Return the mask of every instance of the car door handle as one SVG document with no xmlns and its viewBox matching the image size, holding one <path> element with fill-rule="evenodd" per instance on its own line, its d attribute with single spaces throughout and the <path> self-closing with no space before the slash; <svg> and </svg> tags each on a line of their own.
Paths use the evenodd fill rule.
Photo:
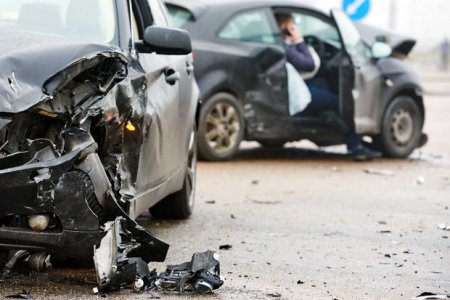
<svg viewBox="0 0 450 300">
<path fill-rule="evenodd" d="M 189 76 L 194 70 L 194 66 L 192 64 L 188 64 L 186 68 L 186 70 Z"/>
<path fill-rule="evenodd" d="M 165 78 L 167 83 L 171 85 L 173 85 L 180 80 L 181 77 L 179 72 L 176 72 L 176 71 L 172 69 L 169 69 L 165 71 Z"/>
</svg>

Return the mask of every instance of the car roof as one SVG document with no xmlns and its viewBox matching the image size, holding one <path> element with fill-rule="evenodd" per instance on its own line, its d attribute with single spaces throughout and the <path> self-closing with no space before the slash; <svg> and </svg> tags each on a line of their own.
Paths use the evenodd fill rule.
<svg viewBox="0 0 450 300">
<path fill-rule="evenodd" d="M 311 1 L 305 0 L 233 0 L 165 0 L 166 3 L 174 5 L 188 9 L 193 14 L 195 19 L 199 18 L 207 9 L 212 8 L 219 10 L 222 9 L 237 11 L 243 10 L 255 7 L 266 7 L 264 6 L 274 7 L 278 6 L 297 7 L 308 9 L 327 14 L 327 12 L 311 4 Z"/>
</svg>

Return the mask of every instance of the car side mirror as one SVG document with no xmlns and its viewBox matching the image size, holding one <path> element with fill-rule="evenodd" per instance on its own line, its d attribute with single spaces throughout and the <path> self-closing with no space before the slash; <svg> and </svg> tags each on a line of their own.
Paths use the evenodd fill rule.
<svg viewBox="0 0 450 300">
<path fill-rule="evenodd" d="M 389 57 L 392 53 L 392 47 L 385 43 L 376 41 L 378 42 L 373 43 L 372 48 L 372 57 L 376 59 L 384 58 Z"/>
<path fill-rule="evenodd" d="M 192 51 L 191 39 L 187 31 L 180 29 L 176 29 L 152 26 L 146 28 L 144 33 L 143 42 L 137 42 L 136 45 L 139 52 L 144 53 L 153 53 L 165 55 L 186 55 L 191 53 Z"/>
</svg>

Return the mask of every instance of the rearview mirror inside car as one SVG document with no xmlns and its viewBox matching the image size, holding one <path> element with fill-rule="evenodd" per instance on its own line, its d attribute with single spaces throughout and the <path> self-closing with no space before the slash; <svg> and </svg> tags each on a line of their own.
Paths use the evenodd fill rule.
<svg viewBox="0 0 450 300">
<path fill-rule="evenodd" d="M 144 33 L 143 42 L 137 42 L 136 45 L 139 52 L 146 53 L 154 53 L 165 55 L 186 55 L 192 52 L 192 48 L 191 41 L 190 37 L 187 31 L 180 29 L 164 28 L 155 26 L 147 27 Z"/>
<path fill-rule="evenodd" d="M 392 54 L 392 47 L 387 44 L 382 42 L 378 42 L 378 41 L 372 44 L 372 57 L 376 59 L 378 59 L 388 57 Z"/>
</svg>

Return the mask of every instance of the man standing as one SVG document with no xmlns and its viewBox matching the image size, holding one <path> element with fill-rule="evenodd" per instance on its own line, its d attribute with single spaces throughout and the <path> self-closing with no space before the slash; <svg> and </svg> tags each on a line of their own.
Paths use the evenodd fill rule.
<svg viewBox="0 0 450 300">
<path fill-rule="evenodd" d="M 315 68 L 315 63 L 312 55 L 300 32 L 296 26 L 292 14 L 278 13 L 276 15 L 277 22 L 284 41 L 284 47 L 286 54 L 287 60 L 299 73 L 306 72 L 313 72 Z M 340 119 L 339 101 L 339 97 L 326 89 L 320 89 L 309 84 L 308 86 L 311 96 L 311 100 L 304 110 L 295 115 L 301 117 L 319 117 L 331 112 L 337 118 L 339 118 L 341 123 L 345 123 Z M 344 126 L 348 128 L 345 134 L 345 143 L 349 152 L 355 161 L 363 161 L 381 157 L 381 153 L 370 150 L 363 145 L 361 137 L 349 126 Z"/>
<path fill-rule="evenodd" d="M 449 65 L 450 48 L 450 44 L 448 38 L 445 38 L 440 48 L 441 52 L 441 69 L 444 71 L 448 71 Z"/>
</svg>

